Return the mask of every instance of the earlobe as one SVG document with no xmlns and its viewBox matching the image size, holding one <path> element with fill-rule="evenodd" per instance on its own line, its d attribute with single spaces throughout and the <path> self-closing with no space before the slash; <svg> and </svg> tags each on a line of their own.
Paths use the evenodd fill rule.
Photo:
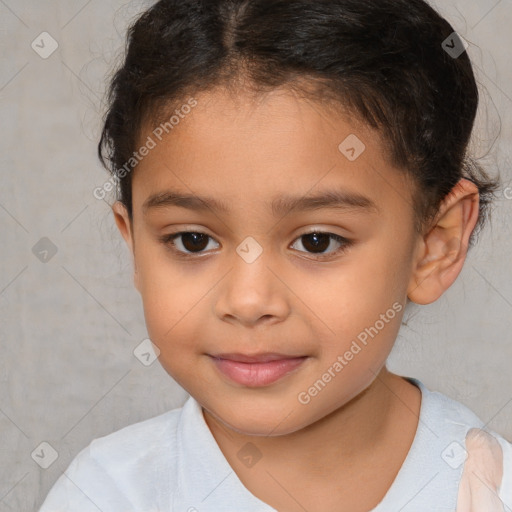
<svg viewBox="0 0 512 512">
<path fill-rule="evenodd" d="M 133 227 L 127 210 L 124 204 L 117 200 L 112 207 L 115 221 L 118 228 L 129 248 L 133 258 L 134 272 L 134 284 L 136 289 L 140 291 L 139 286 L 139 279 L 136 262 L 134 250 Z"/>
<path fill-rule="evenodd" d="M 453 283 L 461 271 L 467 254 L 469 239 L 477 222 L 479 213 L 479 198 L 478 189 L 475 184 L 463 177 L 443 201 L 433 226 L 421 241 L 422 246 L 414 266 L 407 294 L 409 299 L 418 304 L 429 304 L 438 299 Z"/>
</svg>

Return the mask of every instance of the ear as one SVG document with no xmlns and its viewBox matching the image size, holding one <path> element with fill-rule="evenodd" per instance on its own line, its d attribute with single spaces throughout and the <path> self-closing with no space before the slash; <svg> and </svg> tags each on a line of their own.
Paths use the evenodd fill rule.
<svg viewBox="0 0 512 512">
<path fill-rule="evenodd" d="M 429 304 L 438 299 L 453 283 L 461 271 L 466 258 L 470 236 L 477 222 L 479 213 L 479 195 L 477 186 L 469 180 L 462 178 L 442 202 L 432 228 L 422 238 L 419 245 L 407 294 L 410 300 L 418 304 Z"/>
<path fill-rule="evenodd" d="M 112 207 L 115 221 L 118 228 L 129 248 L 133 258 L 134 272 L 134 282 L 136 289 L 140 291 L 139 286 L 139 280 L 134 249 L 135 249 L 133 233 L 133 225 L 131 221 L 127 210 L 124 204 L 117 200 Z"/>
</svg>

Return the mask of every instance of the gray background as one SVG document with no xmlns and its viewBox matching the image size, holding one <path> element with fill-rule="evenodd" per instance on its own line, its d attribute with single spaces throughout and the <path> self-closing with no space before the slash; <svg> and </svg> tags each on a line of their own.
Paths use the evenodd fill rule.
<svg viewBox="0 0 512 512">
<path fill-rule="evenodd" d="M 105 75 L 118 63 L 126 26 L 149 2 L 117 0 L 59 1 L 0 0 L 1 63 L 0 68 L 0 153 L 2 184 L 0 191 L 1 262 L 0 267 L 0 381 L 0 512 L 37 510 L 52 485 L 78 452 L 94 439 L 183 404 L 187 395 L 156 362 L 146 367 L 134 356 L 134 349 L 147 337 L 140 298 L 132 283 L 131 259 L 115 227 L 108 203 L 93 198 L 92 190 L 108 178 L 95 156 L 104 107 Z M 432 389 L 438 390 L 468 405 L 495 430 L 512 440 L 512 312 L 511 229 L 512 189 L 506 194 L 502 191 L 494 209 L 493 218 L 470 255 L 461 276 L 442 298 L 432 305 L 411 308 L 408 327 L 403 327 L 389 363 L 392 371 L 419 378 Z M 470 43 L 469 49 L 483 93 L 473 150 L 490 171 L 500 170 L 504 187 L 511 186 L 512 70 L 510 63 L 512 0 L 439 0 L 437 6 Z M 58 49 L 45 60 L 30 45 L 45 30 L 58 42 Z M 48 442 L 59 456 L 46 470 L 35 461 L 44 462 L 51 450 L 41 451 L 40 443 Z M 55 245 L 56 254 L 34 254 L 33 248 L 44 236 L 50 240 L 40 251 Z"/>
</svg>

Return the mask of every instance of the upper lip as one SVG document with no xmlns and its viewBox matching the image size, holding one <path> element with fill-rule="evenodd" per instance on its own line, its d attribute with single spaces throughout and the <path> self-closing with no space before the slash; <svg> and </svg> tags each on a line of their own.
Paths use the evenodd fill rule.
<svg viewBox="0 0 512 512">
<path fill-rule="evenodd" d="M 250 355 L 238 353 L 224 353 L 222 354 L 209 354 L 214 358 L 231 360 L 233 361 L 247 363 L 263 363 L 271 361 L 280 360 L 294 359 L 307 356 L 295 355 L 290 355 L 275 353 L 263 353 Z"/>
</svg>

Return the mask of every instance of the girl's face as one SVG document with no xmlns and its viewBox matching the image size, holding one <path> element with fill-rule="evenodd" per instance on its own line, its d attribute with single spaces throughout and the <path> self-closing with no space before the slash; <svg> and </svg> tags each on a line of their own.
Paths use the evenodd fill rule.
<svg viewBox="0 0 512 512">
<path fill-rule="evenodd" d="M 328 415 L 367 388 L 381 370 L 397 336 L 408 292 L 413 287 L 412 268 L 418 238 L 413 229 L 412 186 L 388 161 L 378 134 L 346 117 L 339 117 L 284 90 L 277 90 L 255 103 L 247 97 L 235 100 L 219 89 L 196 97 L 196 107 L 182 109 L 178 124 L 164 138 L 158 126 L 149 126 L 140 141 L 151 148 L 138 164 L 133 177 L 133 226 L 119 202 L 115 205 L 116 221 L 134 253 L 136 287 L 141 293 L 149 336 L 160 351 L 159 360 L 168 373 L 208 411 L 234 430 L 247 434 L 278 435 L 296 431 Z M 224 361 L 233 378 L 221 371 L 213 356 L 232 353 L 250 356 L 272 353 L 303 360 L 252 365 Z M 275 381 L 277 368 L 290 370 Z M 189 233 L 173 238 L 179 232 Z"/>
</svg>

